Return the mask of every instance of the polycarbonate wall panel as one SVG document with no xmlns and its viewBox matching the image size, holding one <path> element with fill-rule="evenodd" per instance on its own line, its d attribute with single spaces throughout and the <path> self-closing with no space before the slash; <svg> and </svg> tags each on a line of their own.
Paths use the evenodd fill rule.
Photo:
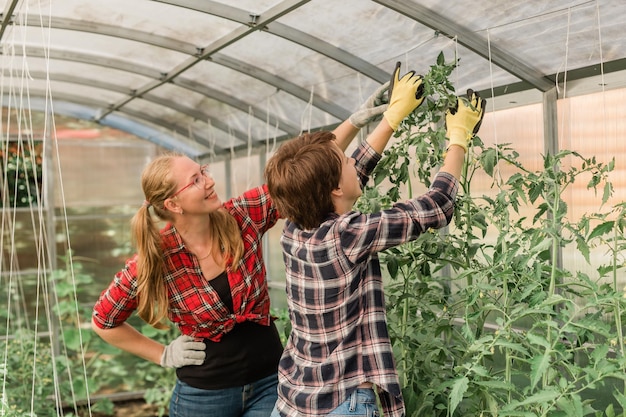
<svg viewBox="0 0 626 417">
<path fill-rule="evenodd" d="M 334 1 L 314 1 L 306 4 L 282 18 L 280 22 L 299 29 L 329 42 L 389 73 L 393 71 L 395 62 L 400 61 L 403 69 L 426 73 L 436 62 L 438 55 L 443 52 L 447 62 L 452 63 L 456 58 L 460 59 L 459 70 L 450 78 L 461 92 L 468 88 L 481 89 L 488 88 L 492 82 L 497 85 L 519 81 L 516 77 L 495 66 L 490 67 L 488 62 L 452 39 L 427 26 L 421 25 L 414 20 L 384 7 L 380 7 L 372 2 L 352 1 L 339 8 Z M 341 83 L 337 83 L 337 88 L 332 89 L 333 97 L 339 97 L 339 102 L 346 108 L 355 109 L 355 103 L 350 101 L 350 97 L 357 90 L 353 87 L 343 89 Z M 463 9 L 455 4 L 455 7 L 445 7 L 445 14 L 458 12 Z M 334 72 L 330 72 L 326 82 L 332 83 L 337 77 Z M 436 12 L 443 13 L 439 2 L 432 7 Z M 313 64 L 314 70 L 319 68 Z M 471 9 L 473 5 L 465 7 Z M 293 70 L 300 71 L 300 67 Z M 459 22 L 458 18 L 452 21 Z"/>
<path fill-rule="evenodd" d="M 626 101 L 626 89 L 615 90 L 570 98 L 559 101 L 559 127 L 560 131 L 559 146 L 564 149 L 572 149 L 588 159 L 594 157 L 597 162 L 608 164 L 614 159 L 616 168 L 608 175 L 614 189 L 613 195 L 605 205 L 601 205 L 603 191 L 602 183 L 597 192 L 586 188 L 591 177 L 590 175 L 581 176 L 581 180 L 571 187 L 565 197 L 569 214 L 573 220 L 596 213 L 608 214 L 607 221 L 616 220 L 618 212 L 611 212 L 616 206 L 626 201 L 626 152 L 622 141 L 626 135 L 625 105 Z M 573 248 L 564 251 L 564 264 L 573 269 L 583 271 L 592 277 L 597 276 L 597 268 L 613 264 L 613 258 L 608 246 L 596 243 L 591 247 L 590 264 Z M 618 290 L 626 286 L 626 272 L 621 268 L 617 273 Z M 623 265 L 625 261 L 621 250 L 617 252 L 617 266 Z M 624 240 L 619 232 L 617 236 L 607 235 L 603 238 Z M 612 283 L 612 276 L 604 277 L 605 282 Z M 572 158 L 573 163 L 580 168 L 580 162 Z M 594 221 L 592 227 L 598 225 L 601 221 Z"/>
<path fill-rule="evenodd" d="M 74 132 L 71 138 L 58 137 L 58 155 L 61 177 L 58 176 L 59 168 L 54 161 L 55 183 L 55 206 L 60 207 L 97 207 L 122 206 L 139 208 L 144 199 L 140 184 L 141 172 L 150 159 L 155 155 L 157 148 L 149 142 L 130 137 L 118 136 L 106 136 L 110 129 L 105 131 L 104 138 L 99 129 L 89 138 L 90 131 L 78 132 Z"/>
<path fill-rule="evenodd" d="M 280 113 L 285 114 L 293 125 L 300 127 L 302 115 L 308 110 L 310 96 L 314 94 L 325 98 L 338 96 L 327 90 L 327 81 L 348 74 L 347 68 L 332 60 L 305 47 L 276 36 L 261 32 L 256 32 L 221 51 L 225 55 L 247 63 L 268 73 L 276 76 L 304 90 L 307 94 L 299 100 L 298 107 L 284 108 Z M 312 109 L 307 117 L 311 120 L 304 127 L 325 125 L 328 120 L 319 109 Z M 244 96 L 251 96 L 252 102 L 261 103 L 281 89 L 279 85 L 270 90 L 265 90 L 267 95 L 253 94 L 255 90 L 244 92 Z M 230 88 L 239 88 L 238 84 L 232 84 Z M 280 106 L 286 106 L 279 101 L 274 104 Z M 269 59 L 268 51 L 274 51 Z M 344 119 L 334 119 L 333 122 L 338 122 Z M 352 91 L 347 88 L 342 93 Z M 258 47 L 264 45 L 263 49 Z"/>
</svg>

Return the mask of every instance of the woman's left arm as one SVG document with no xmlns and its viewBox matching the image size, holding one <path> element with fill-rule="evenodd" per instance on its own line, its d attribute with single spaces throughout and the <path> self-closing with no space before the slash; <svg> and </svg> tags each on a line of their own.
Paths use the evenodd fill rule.
<svg viewBox="0 0 626 417">
<path fill-rule="evenodd" d="M 351 124 L 349 120 L 346 120 L 337 127 L 333 132 L 336 138 L 336 143 L 342 151 L 346 152 L 345 151 L 356 136 L 360 129 Z"/>
</svg>

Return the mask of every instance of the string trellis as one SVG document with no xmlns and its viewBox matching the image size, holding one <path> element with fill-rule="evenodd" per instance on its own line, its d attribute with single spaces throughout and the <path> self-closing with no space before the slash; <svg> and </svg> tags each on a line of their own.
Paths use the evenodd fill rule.
<svg viewBox="0 0 626 417">
<path fill-rule="evenodd" d="M 26 18 L 29 14 L 28 4 L 24 4 L 5 34 L 2 47 L 2 80 L 3 114 L 1 119 L 2 163 L 2 201 L 0 275 L 2 325 L 0 335 L 0 360 L 1 380 L 0 417 L 17 411 L 34 415 L 64 415 L 64 409 L 71 409 L 78 415 L 78 403 L 84 400 L 83 415 L 91 413 L 81 316 L 76 289 L 77 285 L 71 256 L 67 256 L 65 265 L 57 265 L 55 240 L 60 232 L 67 243 L 67 253 L 71 254 L 69 226 L 66 220 L 60 228 L 55 227 L 54 199 L 53 190 L 48 187 L 52 175 L 58 178 L 57 188 L 61 202 L 59 207 L 62 219 L 67 219 L 62 178 L 59 164 L 57 144 L 49 74 L 49 23 L 40 11 L 40 31 L 44 48 L 47 74 L 44 119 L 39 121 L 43 129 L 35 125 L 33 114 L 30 109 L 30 75 L 25 49 L 18 46 L 27 43 L 17 35 L 25 34 Z M 61 311 L 59 307 L 62 301 L 68 301 L 75 309 Z"/>
</svg>

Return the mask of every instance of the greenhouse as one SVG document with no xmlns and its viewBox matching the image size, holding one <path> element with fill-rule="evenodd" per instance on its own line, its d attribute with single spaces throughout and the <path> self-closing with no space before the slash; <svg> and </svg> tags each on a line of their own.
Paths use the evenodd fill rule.
<svg viewBox="0 0 626 417">
<path fill-rule="evenodd" d="M 251 386 L 278 372 L 278 387 L 270 385 L 272 416 L 321 416 L 357 398 L 357 389 L 375 393 L 374 409 L 387 417 L 626 416 L 626 236 L 626 73 L 625 0 L 170 0 L 37 0 L 0 0 L 2 181 L 2 259 L 0 263 L 0 416 L 174 416 L 196 408 L 208 416 L 225 416 L 200 402 L 184 403 L 184 386 L 217 395 L 201 399 L 227 410 L 224 390 Z M 277 175 L 281 146 L 328 131 L 336 136 L 328 145 L 346 152 L 325 161 L 316 184 L 298 188 L 302 215 L 314 215 L 315 197 L 335 165 L 361 167 L 374 160 L 362 191 L 333 188 L 333 203 L 353 191 L 355 204 L 328 217 L 362 220 L 367 228 L 333 242 L 349 261 L 337 267 L 313 249 L 308 256 L 297 240 L 312 228 L 299 226 L 268 175 Z M 429 215 L 421 196 L 431 195 L 460 149 L 465 151 L 449 208 L 440 207 L 447 222 L 418 231 Z M 384 234 L 401 233 L 384 219 L 404 217 L 394 210 L 419 213 L 400 242 L 376 245 Z M 137 233 L 146 217 L 162 228 L 159 247 Z M 467 144 L 452 143 L 451 124 L 460 122 L 469 132 Z M 285 184 L 304 178 L 308 168 L 295 164 Z M 372 238 L 366 261 L 349 252 Z M 373 144 L 386 128 L 387 134 L 381 153 Z M 183 347 L 181 333 L 203 347 Z M 208 193 L 201 203 L 190 201 L 202 189 Z M 203 356 L 193 364 L 185 348 Z M 150 250 L 158 247 L 158 260 L 148 261 Z M 170 161 L 166 173 L 154 161 Z"/>
</svg>

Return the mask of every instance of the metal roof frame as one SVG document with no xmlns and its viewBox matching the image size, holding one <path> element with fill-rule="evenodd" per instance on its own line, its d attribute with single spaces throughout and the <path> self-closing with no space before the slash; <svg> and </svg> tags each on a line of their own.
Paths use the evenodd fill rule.
<svg viewBox="0 0 626 417">
<path fill-rule="evenodd" d="M 287 115 L 296 102 L 300 113 L 309 106 L 316 112 L 316 128 L 333 126 L 350 115 L 354 101 L 350 94 L 339 98 L 328 88 L 313 90 L 316 80 L 303 84 L 290 75 L 278 73 L 263 62 L 253 61 L 229 52 L 230 48 L 242 42 L 250 42 L 259 33 L 285 42 L 336 63 L 347 75 L 365 85 L 378 85 L 389 79 L 391 66 L 383 63 L 401 58 L 394 51 L 378 53 L 377 62 L 371 62 L 355 49 L 349 26 L 366 22 L 372 26 L 380 15 L 391 24 L 410 24 L 415 34 L 422 35 L 431 31 L 457 42 L 472 59 L 484 66 L 496 66 L 509 76 L 505 82 L 480 89 L 486 97 L 534 89 L 546 94 L 559 84 L 559 72 L 546 73 L 522 58 L 512 43 L 494 41 L 477 29 L 476 21 L 463 22 L 463 11 L 442 10 L 434 0 L 376 0 L 358 3 L 354 0 L 338 5 L 329 0 L 266 0 L 260 3 L 241 1 L 236 8 L 230 3 L 213 0 L 137 1 L 144 10 L 152 10 L 152 4 L 206 16 L 213 23 L 226 20 L 231 23 L 202 44 L 174 31 L 159 31 L 106 20 L 106 10 L 99 16 L 93 2 L 86 6 L 94 10 L 82 15 L 65 11 L 38 14 L 29 9 L 22 11 L 23 4 L 19 0 L 4 1 L 0 32 L 0 42 L 7 42 L 9 30 L 21 24 L 35 30 L 42 20 L 50 30 L 93 36 L 114 40 L 123 40 L 134 45 L 132 50 L 117 54 L 113 47 L 104 54 L 86 44 L 79 48 L 49 43 L 25 42 L 21 49 L 26 57 L 53 61 L 63 68 L 63 62 L 82 64 L 136 76 L 133 87 L 86 73 L 76 74 L 57 69 L 46 71 L 39 69 L 30 70 L 29 75 L 33 80 L 73 86 L 74 91 L 53 91 L 51 95 L 44 89 L 31 88 L 29 96 L 84 106 L 94 122 L 105 124 L 111 114 L 129 118 L 135 127 L 142 123 L 151 129 L 161 130 L 159 143 L 175 149 L 183 137 L 198 144 L 198 155 L 233 153 L 234 149 L 261 148 L 268 138 L 251 132 L 250 123 L 275 126 L 274 136 L 281 139 L 295 136 L 310 127 Z M 592 62 L 576 63 L 568 71 L 569 79 L 592 77 L 601 72 L 626 71 L 626 52 L 614 37 L 616 22 L 607 23 L 609 35 L 601 41 L 618 57 L 602 62 L 602 54 Z M 225 80 L 199 80 L 196 66 L 215 65 L 266 87 L 256 103 L 221 87 Z M 318 18 L 310 13 L 334 8 L 346 15 L 361 13 L 365 20 L 341 21 L 347 27 L 337 27 L 337 34 L 324 32 L 324 39 L 310 26 L 306 30 L 294 23 L 305 17 Z M 588 8 L 587 19 L 593 19 L 593 8 L 610 10 L 626 10 L 619 0 L 559 0 L 553 4 L 557 12 L 572 15 L 572 9 Z M 174 64 L 154 65 L 154 59 L 141 62 L 140 56 L 148 47 L 175 53 Z M 277 111 L 270 111 L 260 103 L 269 93 L 288 101 Z M 168 26 L 168 15 L 145 16 L 155 28 Z M 487 27 L 503 25 L 502 18 L 495 13 L 485 17 Z M 102 91 L 106 98 L 82 96 L 78 92 L 87 88 Z M 198 124 L 208 124 L 222 134 L 217 142 Z M 499 6 L 473 1 L 483 14 Z M 544 17 L 527 9 L 528 20 L 540 23 Z M 69 4 L 87 2 L 56 0 L 71 11 Z M 371 40 L 360 40 L 359 48 L 376 39 L 373 32 Z M 523 7 L 504 1 L 501 7 Z M 179 97 L 193 96 L 195 101 L 186 102 Z M 268 49 L 268 54 L 281 53 L 280 49 Z M 224 115 L 234 113 L 234 124 Z M 171 88 L 176 90 L 175 97 L 170 97 Z M 159 109 L 167 109 L 167 115 L 162 115 Z"/>
</svg>

